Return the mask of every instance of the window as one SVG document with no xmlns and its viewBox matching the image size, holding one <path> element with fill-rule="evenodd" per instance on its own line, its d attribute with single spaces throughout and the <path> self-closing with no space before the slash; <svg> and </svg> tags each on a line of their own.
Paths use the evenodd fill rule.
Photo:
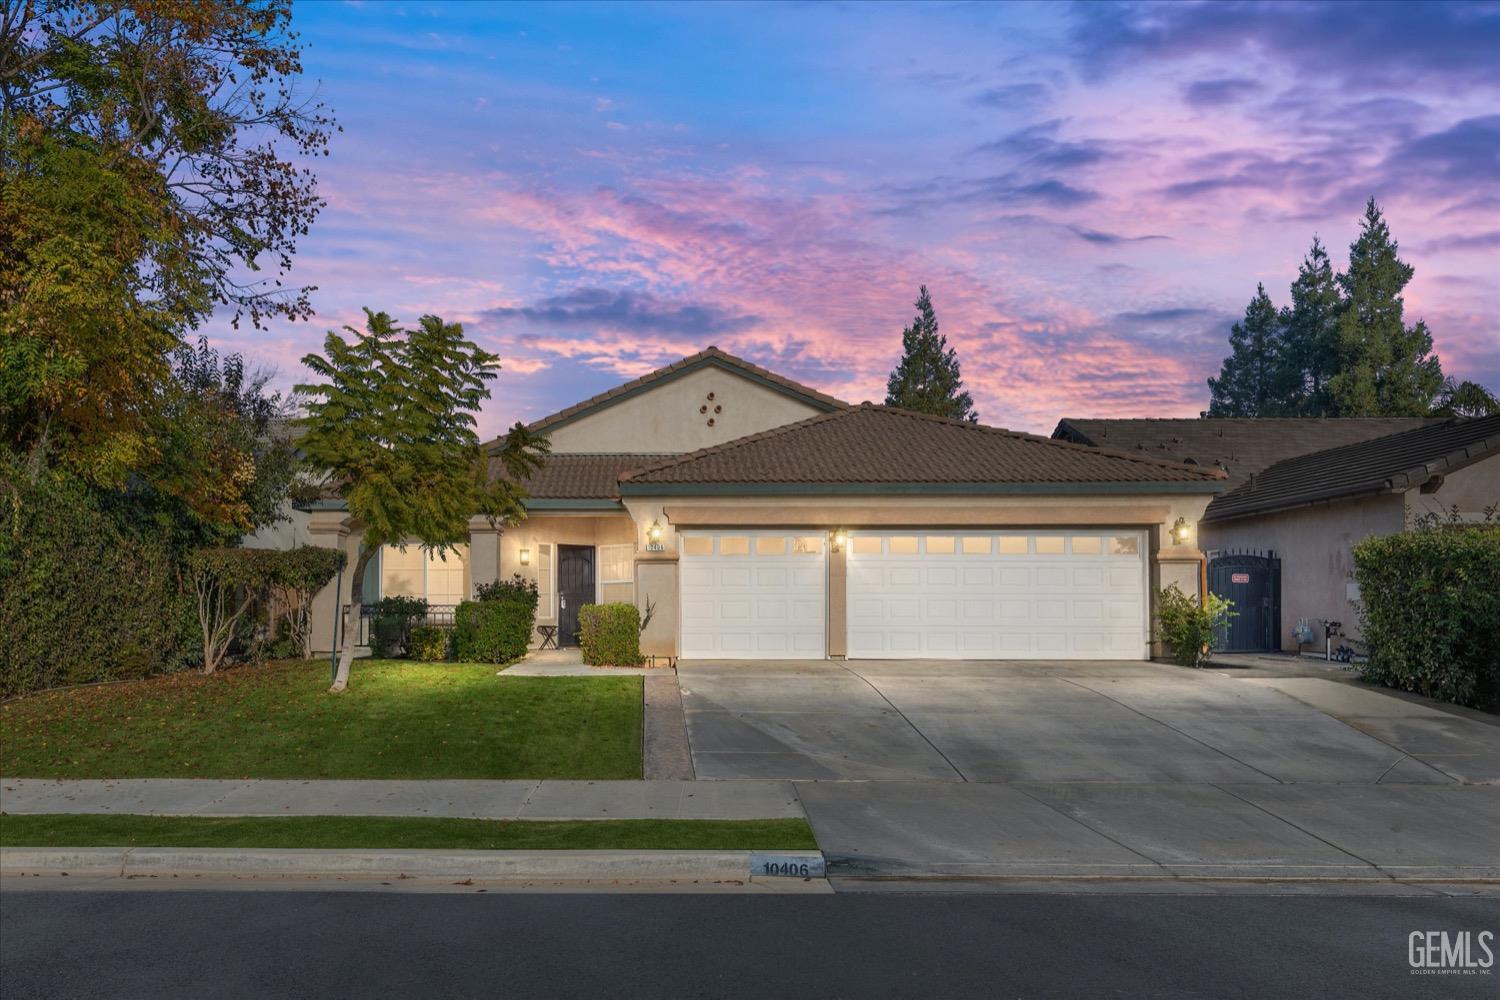
<svg viewBox="0 0 1500 1000">
<path fill-rule="evenodd" d="M 1134 536 L 1117 536 L 1111 538 L 1109 551 L 1111 555 L 1138 555 L 1138 538 Z"/>
<path fill-rule="evenodd" d="M 1072 541 L 1072 554 L 1077 555 L 1099 555 L 1102 550 L 1102 539 L 1097 536 L 1073 536 Z"/>
<path fill-rule="evenodd" d="M 758 556 L 778 556 L 786 554 L 786 538 L 782 536 L 757 536 L 755 549 Z"/>
<path fill-rule="evenodd" d="M 634 546 L 630 544 L 600 545 L 598 549 L 600 570 L 599 582 L 603 584 L 620 583 L 628 583 L 632 581 L 633 575 L 632 569 L 633 565 Z"/>
<path fill-rule="evenodd" d="M 955 550 L 955 539 L 951 536 L 926 536 L 926 552 L 930 555 L 952 555 Z"/>
<path fill-rule="evenodd" d="M 918 538 L 914 536 L 892 536 L 890 540 L 890 555 L 915 555 L 918 551 Z"/>
<path fill-rule="evenodd" d="M 466 581 L 467 544 L 442 552 L 427 553 L 425 595 L 430 605 L 456 605 L 468 597 Z"/>
<path fill-rule="evenodd" d="M 682 536 L 683 554 L 698 556 L 710 555 L 712 551 L 712 537 L 703 535 Z"/>
<path fill-rule="evenodd" d="M 536 546 L 537 554 L 537 577 L 539 600 L 538 599 L 539 616 L 555 620 L 557 615 L 556 602 L 556 594 L 554 585 L 555 571 L 553 560 L 553 546 L 549 543 L 540 543 Z"/>
<path fill-rule="evenodd" d="M 734 536 L 726 535 L 719 538 L 719 554 L 725 556 L 740 556 L 749 554 L 749 538 L 745 536 Z"/>
<path fill-rule="evenodd" d="M 466 573 L 468 545 L 460 545 L 442 552 L 429 551 L 414 542 L 403 547 L 386 545 L 380 552 L 380 595 L 423 598 L 431 605 L 454 605 L 468 598 Z"/>
<path fill-rule="evenodd" d="M 802 555 L 820 555 L 823 550 L 824 539 L 820 536 L 798 536 L 794 542 L 793 554 Z"/>
<path fill-rule="evenodd" d="M 962 539 L 962 552 L 966 555 L 991 555 L 992 548 L 991 539 L 987 537 L 977 537 L 969 536 Z"/>
<path fill-rule="evenodd" d="M 1036 553 L 1044 555 L 1054 555 L 1063 554 L 1065 550 L 1065 539 L 1060 536 L 1036 536 Z"/>
<path fill-rule="evenodd" d="M 874 536 L 857 536 L 852 539 L 853 552 L 857 555 L 879 555 L 882 551 L 882 539 Z"/>
<path fill-rule="evenodd" d="M 999 555 L 1024 555 L 1028 553 L 1028 538 L 1024 536 L 1000 536 L 999 541 Z"/>
</svg>

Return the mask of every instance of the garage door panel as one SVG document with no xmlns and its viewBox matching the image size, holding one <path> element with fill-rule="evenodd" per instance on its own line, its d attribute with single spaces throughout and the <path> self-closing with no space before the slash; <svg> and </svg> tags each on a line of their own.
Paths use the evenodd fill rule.
<svg viewBox="0 0 1500 1000">
<path fill-rule="evenodd" d="M 1136 530 L 1085 530 L 1041 536 L 1024 533 L 965 534 L 962 544 L 949 544 L 949 537 L 916 530 L 901 533 L 855 532 L 848 556 L 848 650 L 855 657 L 1019 658 L 1031 657 L 1144 659 L 1146 655 L 1144 535 Z"/>
<path fill-rule="evenodd" d="M 821 537 L 804 544 L 789 532 L 685 532 L 680 564 L 683 592 L 680 655 L 689 658 L 778 659 L 820 657 L 826 652 L 826 564 Z M 881 613 L 877 602 L 873 615 Z"/>
</svg>

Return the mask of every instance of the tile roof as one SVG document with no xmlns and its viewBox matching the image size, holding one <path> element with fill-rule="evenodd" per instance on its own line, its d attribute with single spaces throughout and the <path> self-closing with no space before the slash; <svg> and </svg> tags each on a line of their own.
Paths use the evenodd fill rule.
<svg viewBox="0 0 1500 1000">
<path fill-rule="evenodd" d="M 1442 418 L 1186 418 L 1100 419 L 1066 418 L 1059 422 L 1052 437 L 1175 461 L 1224 468 L 1231 489 L 1275 463 L 1300 455 L 1444 422 Z"/>
<path fill-rule="evenodd" d="M 1171 483 L 1214 493 L 1223 482 L 1223 474 L 1213 469 L 1176 464 L 1151 457 L 1110 451 L 1007 430 L 945 419 L 890 407 L 862 404 L 684 455 L 626 475 L 621 486 L 644 492 L 644 487 L 678 484 L 797 484 L 878 486 L 895 484 L 988 485 Z"/>
<path fill-rule="evenodd" d="M 713 345 L 702 351 L 535 421 L 528 428 L 533 431 L 545 431 L 602 406 L 650 387 L 656 383 L 673 378 L 697 368 L 712 366 L 738 372 L 799 398 L 824 410 L 847 409 L 848 403 L 758 366 L 721 350 Z"/>
<path fill-rule="evenodd" d="M 590 454 L 564 453 L 549 456 L 544 466 L 522 484 L 533 499 L 619 499 L 618 480 L 623 473 L 659 463 L 670 456 L 662 454 Z M 498 459 L 491 459 L 492 475 L 498 474 Z"/>
<path fill-rule="evenodd" d="M 1207 511 L 1205 521 L 1274 511 L 1315 502 L 1416 488 L 1436 476 L 1500 454 L 1500 415 L 1477 418 L 1446 418 L 1432 425 L 1287 459 L 1265 469 L 1234 490 L 1216 498 Z"/>
</svg>

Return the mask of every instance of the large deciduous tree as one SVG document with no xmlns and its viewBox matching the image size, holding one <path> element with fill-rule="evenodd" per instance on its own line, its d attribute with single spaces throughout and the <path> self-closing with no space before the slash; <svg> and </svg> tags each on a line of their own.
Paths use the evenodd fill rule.
<svg viewBox="0 0 1500 1000">
<path fill-rule="evenodd" d="M 330 331 L 324 343 L 325 355 L 309 354 L 302 360 L 320 381 L 296 386 L 306 403 L 305 432 L 298 443 L 309 467 L 340 493 L 351 517 L 363 530 L 362 547 L 352 573 L 352 603 L 357 610 L 364 602 L 363 577 L 370 560 L 382 545 L 416 544 L 439 553 L 467 541 L 469 520 L 477 514 L 512 524 L 524 516 L 524 491 L 517 482 L 541 465 L 549 446 L 517 422 L 492 456 L 486 455 L 475 432 L 475 415 L 500 367 L 497 358 L 463 337 L 462 326 L 424 315 L 415 329 L 403 330 L 386 313 L 368 311 L 365 331 L 346 327 L 350 340 Z M 355 643 L 345 641 L 331 691 L 347 688 Z"/>
<path fill-rule="evenodd" d="M 1209 417 L 1259 417 L 1284 415 L 1286 408 L 1286 367 L 1282 356 L 1281 317 L 1262 284 L 1246 308 L 1243 320 L 1233 325 L 1230 335 L 1231 353 L 1223 362 L 1219 377 L 1207 380 L 1211 393 Z"/>
<path fill-rule="evenodd" d="M 902 357 L 889 377 L 885 404 L 957 420 L 978 421 L 970 393 L 964 391 L 959 362 L 955 350 L 947 345 L 946 337 L 939 333 L 938 323 L 927 286 L 923 285 L 915 305 L 917 313 L 911 324 L 902 330 Z"/>
<path fill-rule="evenodd" d="M 282 286 L 297 245 L 322 206 L 311 170 L 293 160 L 324 153 L 335 125 L 323 105 L 297 95 L 301 48 L 290 26 L 290 0 L 224 0 L 69 3 L 56 0 L 5 0 L 0 13 L 0 431 L 8 448 L 29 456 L 33 475 L 46 465 L 64 465 L 100 485 L 118 486 L 162 449 L 150 426 L 171 376 L 171 356 L 186 332 L 219 307 L 258 326 L 269 317 L 307 318 L 310 289 Z"/>
<path fill-rule="evenodd" d="M 1423 320 L 1410 327 L 1405 325 L 1403 292 L 1415 270 L 1399 258 L 1398 247 L 1373 197 L 1367 204 L 1359 237 L 1351 244 L 1348 270 L 1337 277 L 1346 302 L 1337 324 L 1342 362 L 1340 373 L 1331 380 L 1330 391 L 1341 416 L 1419 416 L 1428 414 L 1445 380 L 1440 363 L 1433 351 L 1433 339 Z"/>
</svg>

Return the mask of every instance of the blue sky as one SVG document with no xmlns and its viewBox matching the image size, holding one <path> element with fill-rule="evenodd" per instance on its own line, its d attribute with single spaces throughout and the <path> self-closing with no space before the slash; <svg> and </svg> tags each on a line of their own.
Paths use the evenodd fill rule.
<svg viewBox="0 0 1500 1000">
<path fill-rule="evenodd" d="M 254 331 L 217 326 L 214 339 L 295 381 L 301 356 L 367 304 L 412 321 L 425 312 L 457 320 L 506 363 L 482 422 L 485 431 L 544 414 L 712 343 L 848 399 L 880 399 L 919 283 L 927 283 L 985 422 L 1042 431 L 1063 415 L 1192 415 L 1203 407 L 1232 323 L 1262 280 L 1279 303 L 1314 232 L 1343 260 L 1365 198 L 1377 197 L 1418 276 L 1407 292 L 1409 319 L 1426 318 L 1448 371 L 1500 387 L 1500 6 L 1491 4 L 857 5 L 508 5 L 319 2 L 297 4 L 293 22 L 307 44 L 305 86 L 333 107 L 344 129 L 317 168 L 327 208 L 302 246 L 291 281 L 317 285 L 315 320 Z"/>
</svg>

